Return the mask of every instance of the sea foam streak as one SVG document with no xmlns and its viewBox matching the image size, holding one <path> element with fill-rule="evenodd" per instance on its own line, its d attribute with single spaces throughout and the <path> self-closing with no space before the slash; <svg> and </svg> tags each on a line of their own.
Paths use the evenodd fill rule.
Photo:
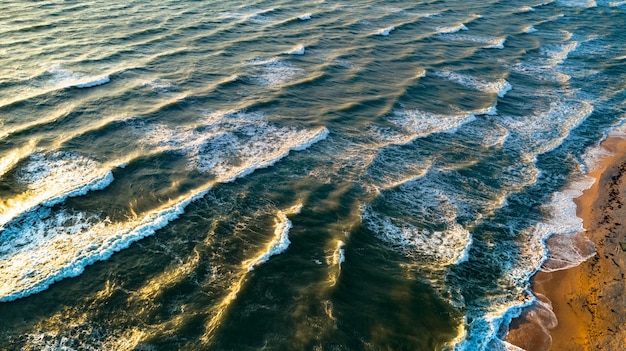
<svg viewBox="0 0 626 351">
<path fill-rule="evenodd" d="M 283 128 L 275 128 L 276 136 L 264 135 L 257 138 L 253 135 L 248 143 L 243 141 L 233 145 L 244 150 L 230 150 L 230 154 L 237 153 L 242 157 L 250 156 L 252 158 L 235 163 L 226 159 L 216 160 L 214 155 L 207 159 L 216 169 L 208 169 L 201 158 L 192 162 L 202 171 L 213 173 L 217 181 L 204 184 L 156 209 L 140 215 L 126 222 L 114 222 L 99 215 L 65 210 L 54 211 L 49 208 L 41 208 L 35 213 L 22 217 L 19 222 L 11 222 L 0 234 L 0 278 L 4 283 L 0 288 L 0 301 L 10 301 L 45 290 L 48 286 L 61 279 L 80 275 L 86 266 L 95 262 L 108 259 L 112 254 L 126 248 L 132 243 L 152 234 L 182 214 L 186 206 L 195 200 L 204 196 L 216 182 L 230 182 L 247 175 L 260 168 L 269 167 L 293 151 L 303 150 L 326 137 L 329 133 L 326 128 L 314 130 L 299 130 Z M 198 149 L 191 148 L 191 155 Z M 223 157 L 228 156 L 228 151 L 224 151 Z M 260 129 L 249 128 L 249 131 Z M 188 145 L 184 143 L 176 145 Z"/>
<path fill-rule="evenodd" d="M 11 220 L 22 214 L 31 210 L 40 205 L 49 206 L 62 202 L 68 197 L 81 196 L 90 191 L 102 189 L 108 186 L 113 180 L 113 176 L 110 170 L 92 160 L 74 153 L 57 151 L 49 154 L 37 154 L 30 156 L 26 164 L 17 171 L 17 182 L 25 187 L 25 191 L 11 198 L 2 200 L 0 204 L 0 229 Z"/>
</svg>

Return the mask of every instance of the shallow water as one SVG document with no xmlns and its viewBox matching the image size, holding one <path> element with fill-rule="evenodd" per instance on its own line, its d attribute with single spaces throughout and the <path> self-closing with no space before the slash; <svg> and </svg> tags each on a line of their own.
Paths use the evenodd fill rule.
<svg viewBox="0 0 626 351">
<path fill-rule="evenodd" d="M 626 118 L 624 35 L 626 9 L 623 3 L 607 1 L 502 2 L 430 1 L 413 2 L 289 1 L 124 1 L 108 4 L 55 1 L 24 2 L 6 1 L 0 4 L 0 272 L 0 349 L 227 350 L 278 349 L 369 350 L 502 350 L 509 320 L 537 299 L 529 289 L 529 278 L 548 256 L 544 241 L 556 233 L 564 238 L 582 229 L 571 198 L 587 185 L 584 166 L 598 156 L 591 149 Z M 558 258 L 571 266 L 586 258 L 569 254 L 565 238 Z"/>
</svg>

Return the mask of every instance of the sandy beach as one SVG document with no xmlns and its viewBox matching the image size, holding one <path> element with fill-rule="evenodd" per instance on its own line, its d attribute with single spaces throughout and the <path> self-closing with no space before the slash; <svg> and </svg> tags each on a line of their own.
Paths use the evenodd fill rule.
<svg viewBox="0 0 626 351">
<path fill-rule="evenodd" d="M 543 302 L 527 310 L 512 324 L 507 341 L 528 351 L 619 350 L 626 350 L 626 279 L 626 253 L 620 248 L 620 242 L 626 242 L 626 205 L 626 139 L 611 136 L 602 144 L 603 148 L 611 152 L 613 155 L 603 160 L 589 176 L 598 180 L 576 200 L 577 214 L 582 219 L 586 232 L 577 234 L 580 239 L 589 238 L 596 246 L 597 254 L 576 267 L 554 272 L 538 272 L 533 279 L 533 289 L 539 299 Z"/>
</svg>

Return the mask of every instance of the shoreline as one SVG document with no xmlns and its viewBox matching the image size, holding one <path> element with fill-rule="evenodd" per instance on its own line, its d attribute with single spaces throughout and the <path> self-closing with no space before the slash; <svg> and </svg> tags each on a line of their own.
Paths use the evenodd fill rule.
<svg viewBox="0 0 626 351">
<path fill-rule="evenodd" d="M 520 316 L 512 321 L 506 341 L 527 351 L 612 350 L 626 349 L 626 298 L 626 253 L 620 247 L 620 242 L 626 242 L 626 225 L 622 225 L 622 219 L 626 219 L 626 183 L 626 138 L 620 135 L 610 135 L 599 147 L 609 152 L 608 156 L 598 161 L 595 168 L 586 175 L 596 180 L 592 186 L 575 199 L 577 216 L 583 220 L 584 232 L 571 235 L 581 247 L 588 238 L 595 244 L 596 254 L 575 267 L 549 272 L 540 269 L 531 279 L 532 289 L 539 302 L 523 310 Z M 550 238 L 546 244 L 551 247 Z"/>
</svg>

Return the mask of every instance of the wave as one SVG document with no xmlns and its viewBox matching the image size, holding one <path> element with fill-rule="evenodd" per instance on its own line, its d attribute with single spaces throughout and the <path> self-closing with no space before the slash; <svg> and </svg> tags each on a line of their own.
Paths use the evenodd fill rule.
<svg viewBox="0 0 626 351">
<path fill-rule="evenodd" d="M 255 83 L 271 87 L 279 87 L 293 80 L 297 77 L 303 75 L 304 71 L 302 69 L 298 68 L 283 60 L 276 58 L 270 59 L 257 59 L 249 61 L 249 63 L 255 70 L 251 76 L 251 80 Z"/>
<path fill-rule="evenodd" d="M 298 16 L 298 19 L 302 21 L 310 20 L 312 17 L 312 13 L 308 13 Z"/>
<path fill-rule="evenodd" d="M 431 113 L 418 110 L 403 110 L 395 111 L 387 120 L 400 129 L 399 131 L 386 128 L 375 128 L 376 137 L 383 143 L 392 144 L 406 144 L 418 138 L 425 137 L 432 134 L 445 132 L 449 133 L 453 133 L 460 127 L 475 120 L 477 115 L 493 115 L 497 114 L 495 104 L 484 109 L 473 111 L 455 115 L 444 115 Z"/>
<path fill-rule="evenodd" d="M 383 36 L 388 36 L 391 32 L 395 30 L 395 27 L 391 26 L 392 27 L 389 27 L 382 29 L 376 33 L 376 35 Z"/>
<path fill-rule="evenodd" d="M 594 109 L 592 105 L 585 101 L 580 102 L 579 101 L 555 101 L 551 103 L 548 111 L 520 117 L 513 117 L 505 116 L 499 121 L 512 134 L 511 137 L 522 150 L 528 155 L 537 155 L 545 153 L 552 150 L 561 145 L 571 131 L 583 122 L 592 113 Z"/>
<path fill-rule="evenodd" d="M 440 27 L 436 28 L 437 33 L 442 34 L 449 34 L 458 32 L 462 30 L 467 32 L 468 28 L 464 25 L 466 24 L 461 23 L 453 26 L 444 27 Z"/>
<path fill-rule="evenodd" d="M 538 31 L 534 26 L 530 25 L 524 28 L 523 33 L 530 34 L 530 33 L 534 33 Z"/>
<path fill-rule="evenodd" d="M 345 262 L 345 253 L 343 248 L 345 245 L 344 241 L 338 240 L 337 245 L 332 257 L 332 264 L 337 266 L 341 266 L 342 263 Z"/>
<path fill-rule="evenodd" d="M 0 160 L 0 178 L 10 171 L 19 161 L 27 157 L 35 150 L 36 142 L 35 140 L 30 140 L 26 145 L 16 149 L 10 151 L 4 156 Z"/>
<path fill-rule="evenodd" d="M 305 53 L 305 49 L 304 45 L 300 44 L 297 45 L 289 51 L 287 52 L 285 52 L 285 54 L 290 55 L 304 55 Z"/>
<path fill-rule="evenodd" d="M 218 167 L 227 168 L 215 182 L 207 183 L 149 212 L 135 217 L 125 222 L 114 222 L 99 215 L 61 209 L 55 211 L 47 207 L 40 207 L 34 212 L 8 224 L 0 234 L 0 255 L 4 264 L 0 267 L 0 278 L 4 283 L 0 288 L 0 301 L 10 301 L 43 291 L 56 281 L 66 278 L 80 275 L 86 266 L 109 258 L 116 252 L 126 248 L 132 243 L 152 234 L 157 230 L 162 228 L 182 214 L 187 205 L 205 195 L 218 182 L 231 182 L 247 175 L 258 169 L 271 166 L 286 156 L 292 151 L 301 151 L 326 137 L 329 131 L 325 128 L 315 130 L 305 130 L 273 129 L 280 134 L 273 138 L 263 137 L 251 142 L 252 146 L 239 153 L 241 157 L 249 156 L 253 159 L 235 164 L 224 159 L 212 164 Z M 210 165 L 200 163 L 199 167 L 207 167 Z M 254 145 L 265 142 L 263 147 Z M 268 150 L 267 154 L 260 154 L 264 150 Z"/>
<path fill-rule="evenodd" d="M 457 222 L 458 214 L 460 210 L 452 199 L 443 192 L 427 185 L 428 181 L 412 183 L 399 189 L 388 190 L 374 203 L 363 207 L 361 214 L 362 219 L 366 226 L 382 240 L 412 257 L 429 269 L 438 270 L 462 262 L 466 259 L 472 240 L 470 232 Z M 393 215 L 384 214 L 391 211 Z"/>
<path fill-rule="evenodd" d="M 108 74 L 91 76 L 92 75 L 83 75 L 57 66 L 51 70 L 53 77 L 50 81 L 51 85 L 57 88 L 89 88 L 105 84 L 110 82 L 110 77 Z"/>
<path fill-rule="evenodd" d="M 49 69 L 40 77 L 33 79 L 32 86 L 27 88 L 22 91 L 18 91 L 13 94 L 10 99 L 0 99 L 0 107 L 6 107 L 17 104 L 48 94 L 59 90 L 75 88 L 77 89 L 90 88 L 109 83 L 111 80 L 110 74 L 90 75 L 85 75 L 61 68 L 60 64 Z M 44 77 L 49 75 L 53 76 L 44 82 Z"/>
<path fill-rule="evenodd" d="M 268 261 L 271 256 L 277 255 L 283 253 L 288 247 L 290 245 L 289 232 L 292 226 L 292 222 L 286 216 L 300 213 L 303 204 L 299 204 L 285 211 L 279 211 L 277 215 L 273 240 L 269 243 L 268 243 L 265 251 L 256 257 L 248 261 L 244 262 L 244 266 L 250 271 L 256 267 Z"/>
<path fill-rule="evenodd" d="M 481 44 L 483 45 L 482 48 L 487 49 L 503 49 L 507 38 L 497 37 L 486 37 L 470 35 L 454 34 L 449 34 L 445 36 L 445 40 L 451 40 L 471 42 Z"/>
<path fill-rule="evenodd" d="M 574 41 L 563 44 L 557 45 L 547 46 L 541 49 L 547 58 L 548 63 L 552 66 L 556 66 L 556 65 L 561 64 L 566 60 L 571 52 L 575 51 L 578 47 L 579 43 Z"/>
<path fill-rule="evenodd" d="M 58 151 L 47 154 L 35 154 L 29 157 L 25 164 L 16 171 L 16 182 L 26 190 L 10 198 L 4 199 L 0 204 L 0 229 L 12 220 L 36 208 L 40 205 L 47 206 L 52 206 L 69 198 L 83 195 L 90 191 L 99 190 L 105 188 L 113 182 L 113 176 L 111 170 L 104 167 L 97 162 L 75 153 Z"/>
<path fill-rule="evenodd" d="M 465 86 L 474 89 L 485 92 L 497 94 L 497 96 L 501 98 L 505 96 L 507 92 L 513 88 L 510 83 L 503 79 L 492 82 L 481 80 L 468 75 L 465 75 L 460 73 L 447 71 L 440 71 L 435 73 L 436 75 Z"/>
<path fill-rule="evenodd" d="M 61 120 L 66 117 L 71 115 L 73 111 L 71 107 L 64 107 L 58 106 L 53 112 L 53 113 L 42 118 L 38 118 L 35 120 L 28 122 L 24 121 L 20 121 L 16 123 L 17 125 L 9 127 L 8 125 L 3 126 L 3 130 L 0 133 L 0 140 L 5 139 L 10 136 L 26 131 L 36 127 L 53 123 L 57 122 Z"/>
<path fill-rule="evenodd" d="M 597 4 L 595 0 L 557 0 L 557 3 L 563 6 L 567 7 L 586 8 L 590 8 L 597 7 Z"/>
<path fill-rule="evenodd" d="M 184 154 L 188 157 L 190 167 L 201 172 L 212 175 L 221 182 L 238 177 L 239 172 L 250 172 L 261 167 L 269 159 L 279 160 L 286 156 L 289 151 L 301 151 L 326 138 L 330 132 L 325 128 L 310 130 L 305 130 L 275 126 L 267 122 L 264 114 L 260 113 L 240 111 L 221 111 L 209 114 L 197 125 L 193 126 L 172 128 L 162 125 L 146 125 L 142 124 L 135 126 L 138 134 L 142 136 L 142 142 L 150 149 L 179 152 Z M 293 143 L 293 147 L 286 150 L 284 147 L 285 143 Z"/>
</svg>

